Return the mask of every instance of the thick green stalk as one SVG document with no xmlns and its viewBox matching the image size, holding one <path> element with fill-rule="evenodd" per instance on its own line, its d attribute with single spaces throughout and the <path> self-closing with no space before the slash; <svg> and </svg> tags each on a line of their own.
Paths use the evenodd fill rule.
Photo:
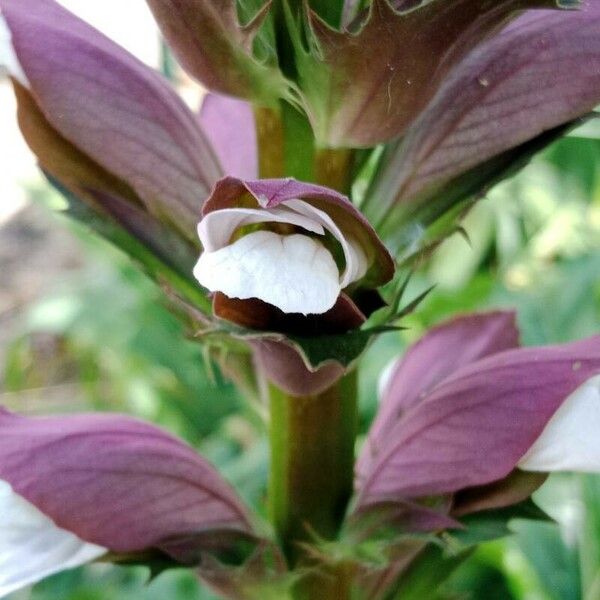
<svg viewBox="0 0 600 600">
<path fill-rule="evenodd" d="M 317 567 L 294 588 L 294 600 L 346 600 L 350 598 L 352 574 L 343 566 L 322 567 L 306 548 L 306 544 L 321 539 L 333 539 L 340 527 L 353 486 L 354 449 L 357 425 L 357 404 L 356 373 L 350 373 L 321 394 L 303 397 L 291 396 L 272 386 L 270 390 L 270 426 L 271 460 L 269 487 L 270 512 L 274 527 L 291 567 Z M 260 173 L 260 177 L 293 177 L 326 185 L 344 193 L 349 191 L 353 161 L 353 152 L 345 150 L 316 150 L 312 133 L 307 118 L 283 102 L 280 109 L 256 109 Z"/>
<path fill-rule="evenodd" d="M 350 195 L 355 155 L 355 151 L 350 149 L 319 149 L 315 151 L 314 166 L 314 178 L 317 183 L 338 191 L 346 195 Z"/>
<path fill-rule="evenodd" d="M 283 148 L 284 146 L 284 128 L 280 111 L 277 109 L 262 107 L 255 107 L 255 118 L 257 138 L 257 142 L 259 150 L 259 173 L 261 178 L 274 178 L 283 177 L 285 170 L 285 165 Z"/>
<path fill-rule="evenodd" d="M 306 573 L 296 584 L 292 592 L 293 600 L 351 600 L 353 573 L 346 565 L 324 565 L 304 544 L 313 544 L 320 539 L 333 539 L 340 526 L 353 485 L 354 444 L 357 424 L 356 395 L 356 375 L 351 374 L 322 394 L 310 397 L 290 397 L 275 389 L 271 389 L 271 474 L 269 491 L 272 520 L 291 568 L 307 569 Z"/>
<path fill-rule="evenodd" d="M 356 374 L 352 372 L 320 395 L 300 397 L 292 397 L 272 386 L 270 393 L 271 427 L 271 475 L 269 493 L 272 519 L 286 553 L 293 563 L 300 559 L 298 542 L 312 541 L 315 536 L 330 539 L 336 534 L 352 491 L 354 452 L 357 421 L 356 398 Z"/>
</svg>

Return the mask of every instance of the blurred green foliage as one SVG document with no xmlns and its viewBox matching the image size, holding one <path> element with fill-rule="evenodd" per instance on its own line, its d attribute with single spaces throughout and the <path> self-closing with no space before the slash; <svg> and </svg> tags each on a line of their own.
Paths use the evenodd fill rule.
<svg viewBox="0 0 600 600">
<path fill-rule="evenodd" d="M 151 420 L 181 435 L 207 456 L 254 506 L 261 507 L 266 483 L 267 455 L 264 426 L 255 409 L 246 405 L 195 343 L 185 339 L 182 327 L 162 303 L 161 292 L 115 251 L 77 229 L 86 265 L 23 315 L 22 331 L 8 350 L 4 384 L 15 409 L 37 412 L 96 410 L 118 410 Z M 385 334 L 371 347 L 364 360 L 361 375 L 361 430 L 364 434 L 377 407 L 377 383 L 382 367 L 433 324 L 458 313 L 495 307 L 516 307 L 525 344 L 544 344 L 584 337 L 600 330 L 600 141 L 573 137 L 557 143 L 516 178 L 499 186 L 468 215 L 465 224 L 469 240 L 457 235 L 447 241 L 412 279 L 408 294 L 415 296 L 434 282 L 438 286 L 405 324 L 410 328 L 399 334 Z M 439 597 L 481 600 L 600 600 L 600 477 L 563 475 L 550 478 L 535 499 L 557 522 L 513 521 L 514 536 L 482 545 L 453 575 Z M 165 573 L 147 587 L 145 569 L 96 565 L 56 576 L 15 597 L 35 600 L 210 599 L 214 596 L 199 587 L 192 574 L 182 571 Z M 44 397 L 58 398 L 57 403 L 45 403 Z M 36 388 L 36 399 L 24 402 Z"/>
</svg>

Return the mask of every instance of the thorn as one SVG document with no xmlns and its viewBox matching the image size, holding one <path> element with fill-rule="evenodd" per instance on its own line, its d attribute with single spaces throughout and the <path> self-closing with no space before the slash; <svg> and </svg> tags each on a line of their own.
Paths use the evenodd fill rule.
<svg viewBox="0 0 600 600">
<path fill-rule="evenodd" d="M 399 319 L 413 312 L 422 302 L 436 286 L 435 283 L 413 300 L 404 308 L 396 315 L 395 320 Z"/>
<path fill-rule="evenodd" d="M 455 232 L 459 234 L 466 242 L 470 247 L 472 250 L 473 246 L 473 245 L 469 235 L 467 231 L 463 226 L 459 225 L 458 225 Z"/>
</svg>

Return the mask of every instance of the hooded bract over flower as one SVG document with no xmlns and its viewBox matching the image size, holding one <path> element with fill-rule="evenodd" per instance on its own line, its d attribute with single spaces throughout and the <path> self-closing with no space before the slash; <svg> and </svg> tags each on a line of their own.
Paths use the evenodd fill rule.
<svg viewBox="0 0 600 600">
<path fill-rule="evenodd" d="M 345 3 L 347 16 L 344 23 L 325 23 L 314 10 L 308 10 L 306 31 L 298 33 L 295 47 L 299 87 L 317 138 L 323 145 L 365 147 L 400 138 L 429 103 L 452 70 L 482 41 L 492 37 L 511 20 L 516 18 L 526 9 L 556 8 L 575 4 L 550 0 L 433 0 L 414 2 L 399 0 L 375 0 L 359 3 L 350 1 Z M 302 42 L 302 33 L 308 41 Z"/>
<path fill-rule="evenodd" d="M 413 118 L 400 143 L 390 148 L 368 197 L 362 205 L 363 210 L 389 245 L 404 244 L 397 238 L 403 236 L 401 222 L 407 230 L 405 219 L 426 226 L 458 202 L 479 195 L 505 176 L 509 176 L 524 165 L 531 156 L 545 147 L 593 110 L 600 102 L 600 1 L 586 0 L 573 11 L 539 10 L 526 11 L 507 27 L 476 47 L 448 73 L 439 89 L 422 112 Z"/>
<path fill-rule="evenodd" d="M 139 558 L 161 558 L 175 565 L 196 566 L 206 553 L 234 552 L 255 538 L 247 510 L 234 492 L 210 465 L 191 448 L 157 427 L 121 415 L 82 415 L 69 417 L 29 418 L 10 413 L 0 407 L 0 578 L 0 597 L 52 574 L 101 558 L 118 561 Z"/>
<path fill-rule="evenodd" d="M 535 490 L 523 484 L 525 477 L 514 475 L 524 471 L 545 472 L 571 470 L 600 472 L 600 439 L 594 426 L 600 419 L 600 336 L 562 345 L 518 349 L 518 334 L 512 313 L 499 312 L 458 318 L 434 328 L 396 364 L 384 389 L 381 406 L 357 465 L 358 510 L 384 503 L 410 500 L 439 495 L 454 497 L 452 509 L 456 515 L 467 512 L 463 500 L 468 495 L 470 505 L 478 510 L 515 503 L 529 496 Z"/>
</svg>

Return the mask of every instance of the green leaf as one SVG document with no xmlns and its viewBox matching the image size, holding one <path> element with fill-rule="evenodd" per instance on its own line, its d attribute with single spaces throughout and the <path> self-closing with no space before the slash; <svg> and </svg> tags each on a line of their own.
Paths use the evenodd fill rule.
<svg viewBox="0 0 600 600">
<path fill-rule="evenodd" d="M 340 25 L 342 15 L 342 11 L 344 4 L 344 0 L 310 0 L 310 5 L 321 18 L 331 26 L 337 29 Z"/>
<path fill-rule="evenodd" d="M 455 530 L 444 535 L 449 544 L 455 545 L 462 550 L 475 546 L 483 542 L 489 541 L 508 536 L 513 533 L 510 522 L 514 519 L 522 519 L 540 521 L 552 521 L 552 519 L 530 499 L 509 507 L 476 513 L 464 517 L 461 521 L 465 526 L 465 530 Z"/>
<path fill-rule="evenodd" d="M 366 349 L 377 332 L 370 330 L 357 330 L 342 334 L 334 334 L 306 337 L 295 335 L 287 335 L 275 332 L 260 332 L 243 328 L 223 321 L 218 328 L 200 333 L 200 337 L 210 343 L 224 347 L 236 344 L 235 340 L 247 341 L 264 339 L 281 342 L 286 342 L 294 347 L 300 354 L 307 366 L 316 369 L 326 363 L 333 361 L 337 362 L 346 368 L 351 366 Z"/>
<path fill-rule="evenodd" d="M 401 579 L 387 595 L 384 600 L 435 600 L 439 598 L 439 586 L 472 554 L 472 548 L 455 554 L 449 554 L 439 547 L 430 544 L 402 575 Z"/>
<path fill-rule="evenodd" d="M 374 335 L 372 331 L 357 330 L 343 334 L 327 335 L 313 337 L 289 336 L 289 338 L 313 367 L 317 367 L 332 360 L 338 362 L 345 367 L 351 366 L 354 362 L 366 349 Z"/>
</svg>

